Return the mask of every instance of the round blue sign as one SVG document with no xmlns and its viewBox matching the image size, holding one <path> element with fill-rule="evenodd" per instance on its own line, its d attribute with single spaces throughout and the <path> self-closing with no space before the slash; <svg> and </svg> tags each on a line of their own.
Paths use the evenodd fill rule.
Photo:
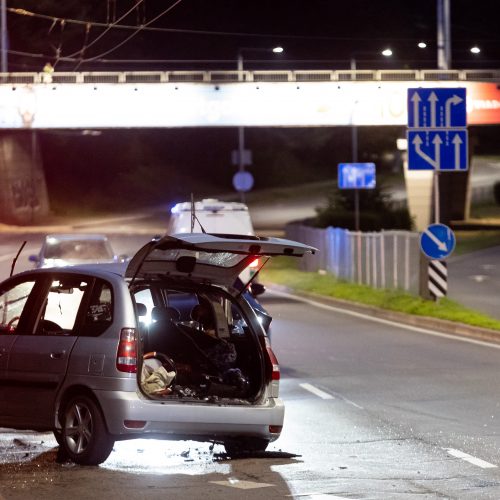
<svg viewBox="0 0 500 500">
<path fill-rule="evenodd" d="M 455 236 L 452 230 L 444 224 L 438 224 L 430 224 L 421 234 L 420 239 L 420 244 L 422 252 L 430 259 L 441 260 L 447 258 L 454 250 L 456 242 Z"/>
<path fill-rule="evenodd" d="M 246 192 L 251 190 L 253 186 L 254 182 L 253 176 L 250 172 L 246 171 L 238 171 L 233 177 L 233 185 L 236 190 L 240 192 Z"/>
</svg>

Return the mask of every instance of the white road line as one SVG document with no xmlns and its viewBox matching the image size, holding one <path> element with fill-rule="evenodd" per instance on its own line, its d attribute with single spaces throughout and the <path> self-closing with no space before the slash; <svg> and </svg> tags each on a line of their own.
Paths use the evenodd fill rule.
<svg viewBox="0 0 500 500">
<path fill-rule="evenodd" d="M 454 457 L 459 458 L 472 464 L 482 468 L 497 468 L 497 465 L 492 464 L 483 460 L 472 456 L 459 450 L 451 448 L 443 448 L 449 454 Z"/>
<path fill-rule="evenodd" d="M 315 307 L 332 311 L 384 324 L 395 327 L 429 335 L 448 339 L 463 342 L 500 349 L 500 344 L 497 344 L 479 340 L 463 337 L 461 337 L 419 327 L 395 322 L 395 321 L 379 318 L 362 313 L 341 308 L 325 304 L 318 302 L 285 292 L 277 291 L 273 289 L 269 289 L 270 293 L 293 299 L 301 302 L 309 304 Z"/>
<path fill-rule="evenodd" d="M 337 496 L 332 494 L 326 493 L 303 493 L 301 494 L 297 494 L 285 495 L 288 497 L 300 498 L 301 497 L 310 497 L 314 500 L 320 500 L 324 499 L 331 500 L 350 500 L 349 498 L 345 497 Z"/>
<path fill-rule="evenodd" d="M 306 390 L 323 399 L 327 400 L 332 399 L 336 399 L 332 395 L 327 393 L 308 383 L 303 383 L 299 386 Z"/>
</svg>

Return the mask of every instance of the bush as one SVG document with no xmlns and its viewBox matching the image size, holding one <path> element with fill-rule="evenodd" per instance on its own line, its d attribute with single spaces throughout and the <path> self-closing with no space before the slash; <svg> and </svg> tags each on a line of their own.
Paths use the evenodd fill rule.
<svg viewBox="0 0 500 500">
<path fill-rule="evenodd" d="M 396 208 L 389 197 L 385 195 L 380 187 L 372 190 L 364 190 L 359 193 L 360 223 L 360 231 L 378 231 L 384 229 L 391 229 L 412 230 L 412 220 L 407 208 Z M 322 228 L 330 226 L 343 228 L 355 231 L 355 212 L 354 191 L 340 190 L 335 187 L 328 197 L 328 203 L 325 208 L 317 209 L 317 216 L 309 221 L 312 226 Z"/>
</svg>

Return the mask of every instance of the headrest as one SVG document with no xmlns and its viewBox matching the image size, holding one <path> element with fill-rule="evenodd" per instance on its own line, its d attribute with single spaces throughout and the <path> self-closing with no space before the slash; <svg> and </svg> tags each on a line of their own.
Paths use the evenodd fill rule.
<svg viewBox="0 0 500 500">
<path fill-rule="evenodd" d="M 153 307 L 151 313 L 151 317 L 153 321 L 178 321 L 180 318 L 180 312 L 176 308 L 170 307 L 165 308 L 163 307 Z"/>
<path fill-rule="evenodd" d="M 138 316 L 144 316 L 147 314 L 147 310 L 146 306 L 142 303 L 136 303 L 136 312 Z"/>
</svg>

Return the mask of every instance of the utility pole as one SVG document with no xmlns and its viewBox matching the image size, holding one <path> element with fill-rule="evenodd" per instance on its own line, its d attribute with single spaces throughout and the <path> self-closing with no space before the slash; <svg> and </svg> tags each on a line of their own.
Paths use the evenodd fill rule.
<svg viewBox="0 0 500 500">
<path fill-rule="evenodd" d="M 7 19 L 6 4 L 6 0 L 1 0 L 0 9 L 1 9 L 0 16 L 0 36 L 1 54 L 0 69 L 2 73 L 8 72 L 7 59 L 7 52 L 8 48 L 7 43 Z"/>
<path fill-rule="evenodd" d="M 437 61 L 438 69 L 448 70 L 451 69 L 451 42 L 450 19 L 450 0 L 437 0 Z"/>
</svg>

